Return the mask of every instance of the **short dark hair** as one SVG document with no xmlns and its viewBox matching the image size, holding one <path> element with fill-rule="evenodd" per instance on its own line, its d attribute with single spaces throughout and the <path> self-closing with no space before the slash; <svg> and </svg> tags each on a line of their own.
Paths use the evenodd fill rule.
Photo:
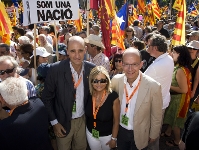
<svg viewBox="0 0 199 150">
<path fill-rule="evenodd" d="M 136 20 L 133 22 L 133 26 L 138 26 L 140 22 L 137 20 Z"/>
<path fill-rule="evenodd" d="M 0 43 L 0 47 L 3 48 L 7 49 L 6 50 L 6 51 L 10 51 L 10 46 L 4 43 Z"/>
<path fill-rule="evenodd" d="M 24 52 L 24 53 L 28 53 L 31 57 L 33 55 L 33 51 L 34 49 L 32 44 L 23 44 L 20 46 L 20 50 Z"/>
<path fill-rule="evenodd" d="M 168 49 L 168 46 L 166 41 L 166 37 L 158 34 L 153 35 L 150 39 L 151 39 L 151 45 L 153 46 L 157 46 L 157 50 L 160 52 L 162 52 L 166 53 Z"/>
<path fill-rule="evenodd" d="M 153 33 L 150 33 L 146 35 L 145 40 L 147 43 L 148 41 L 153 35 Z"/>
<path fill-rule="evenodd" d="M 136 46 L 139 51 L 144 49 L 145 47 L 145 45 L 143 41 L 133 41 L 134 46 Z"/>
</svg>

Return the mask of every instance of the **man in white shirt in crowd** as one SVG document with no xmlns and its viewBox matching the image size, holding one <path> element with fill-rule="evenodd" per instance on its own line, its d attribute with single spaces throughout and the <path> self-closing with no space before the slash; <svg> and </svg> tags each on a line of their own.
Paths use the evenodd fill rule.
<svg viewBox="0 0 199 150">
<path fill-rule="evenodd" d="M 154 35 L 149 39 L 149 43 L 147 51 L 150 55 L 156 58 L 155 60 L 148 68 L 145 72 L 145 74 L 149 76 L 161 84 L 162 92 L 163 103 L 162 112 L 163 117 L 164 115 L 165 110 L 168 106 L 170 101 L 170 89 L 174 67 L 174 63 L 172 58 L 167 52 L 168 48 L 167 44 L 166 39 L 164 36 L 157 34 L 155 35 Z M 149 149 L 155 150 L 159 150 L 159 138 L 157 138 L 155 142 L 150 145 L 149 144 Z"/>
</svg>

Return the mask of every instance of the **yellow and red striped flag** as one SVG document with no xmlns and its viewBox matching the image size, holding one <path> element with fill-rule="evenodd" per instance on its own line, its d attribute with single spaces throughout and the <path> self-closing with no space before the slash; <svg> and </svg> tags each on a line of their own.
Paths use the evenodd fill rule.
<svg viewBox="0 0 199 150">
<path fill-rule="evenodd" d="M 157 19 L 160 19 L 161 15 L 159 6 L 157 2 L 157 0 L 153 0 L 151 1 L 152 5 L 152 9 L 154 14 Z"/>
<path fill-rule="evenodd" d="M 175 0 L 173 7 L 173 9 L 177 9 L 175 10 L 180 11 L 182 7 L 183 1 L 184 0 Z"/>
<path fill-rule="evenodd" d="M 136 21 L 138 18 L 137 11 L 136 7 L 135 9 L 133 5 L 131 6 L 132 8 L 132 15 L 129 16 L 128 21 L 128 26 L 132 25 L 135 19 Z"/>
<path fill-rule="evenodd" d="M 124 38 L 122 33 L 120 27 L 119 21 L 117 17 L 116 12 L 115 13 L 114 17 L 115 15 L 115 17 L 112 22 L 112 37 L 111 44 L 115 45 L 119 47 L 123 50 L 125 49 L 124 42 Z"/>
<path fill-rule="evenodd" d="M 178 16 L 177 21 L 175 27 L 174 33 L 172 41 L 172 45 L 174 46 L 182 44 L 184 45 L 185 43 L 185 26 L 186 10 L 186 2 L 187 1 L 183 0 L 182 6 L 179 12 L 178 11 Z"/>
<path fill-rule="evenodd" d="M 77 27 L 77 31 L 80 32 L 82 31 L 82 17 L 80 13 L 80 9 L 79 12 L 79 19 L 74 21 L 75 26 Z"/>
<path fill-rule="evenodd" d="M 115 2 L 112 0 L 105 0 L 105 3 L 108 15 L 112 18 L 114 18 Z"/>
<path fill-rule="evenodd" d="M 12 31 L 11 23 L 7 13 L 6 14 L 5 6 L 1 1 L 0 3 L 0 36 L 1 36 L 4 43 L 10 45 L 10 35 Z"/>
<path fill-rule="evenodd" d="M 138 7 L 142 13 L 145 13 L 145 4 L 144 0 L 139 0 L 137 1 Z"/>
</svg>

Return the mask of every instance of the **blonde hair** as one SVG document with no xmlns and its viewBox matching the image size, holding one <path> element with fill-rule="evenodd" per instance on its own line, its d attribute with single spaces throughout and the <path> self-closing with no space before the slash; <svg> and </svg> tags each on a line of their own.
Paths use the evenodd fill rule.
<svg viewBox="0 0 199 150">
<path fill-rule="evenodd" d="M 101 73 L 105 75 L 108 82 L 107 83 L 106 87 L 106 91 L 111 93 L 112 92 L 111 87 L 111 82 L 108 71 L 102 66 L 97 66 L 91 70 L 89 77 L 89 87 L 91 95 L 93 94 L 94 88 L 93 90 L 92 80 L 95 79 L 96 76 Z"/>
</svg>

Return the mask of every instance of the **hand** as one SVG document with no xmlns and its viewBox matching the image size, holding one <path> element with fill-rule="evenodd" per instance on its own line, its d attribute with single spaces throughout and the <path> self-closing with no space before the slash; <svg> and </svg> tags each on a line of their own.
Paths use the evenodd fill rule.
<svg viewBox="0 0 199 150">
<path fill-rule="evenodd" d="M 153 139 L 149 138 L 149 143 L 153 143 L 156 139 Z"/>
<path fill-rule="evenodd" d="M 110 141 L 106 143 L 107 146 L 108 144 L 110 148 L 115 148 L 116 146 L 116 141 L 112 140 L 110 140 Z"/>
<path fill-rule="evenodd" d="M 67 136 L 61 132 L 67 133 L 66 132 L 66 131 L 63 126 L 59 123 L 55 124 L 53 127 L 54 133 L 57 137 L 61 138 Z"/>
<path fill-rule="evenodd" d="M 193 98 L 195 94 L 195 91 L 191 91 L 191 98 Z"/>
<path fill-rule="evenodd" d="M 180 141 L 179 145 L 179 149 L 181 150 L 185 150 L 185 143 L 182 141 Z"/>
</svg>

